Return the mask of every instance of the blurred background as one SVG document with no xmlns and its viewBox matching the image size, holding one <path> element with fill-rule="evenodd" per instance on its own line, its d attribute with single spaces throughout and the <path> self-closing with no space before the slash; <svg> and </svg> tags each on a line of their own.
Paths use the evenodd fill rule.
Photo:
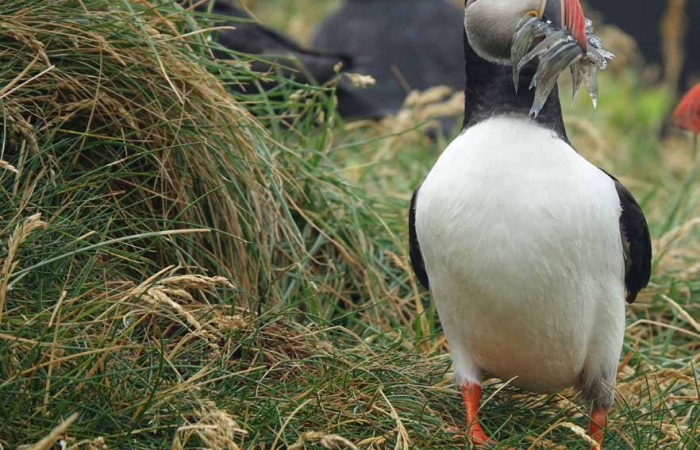
<svg viewBox="0 0 700 450">
<path fill-rule="evenodd" d="M 658 165 L 661 160 L 675 171 L 683 171 L 691 162 L 687 146 L 687 136 L 674 130 L 669 121 L 670 114 L 682 94 L 700 79 L 700 2 L 681 0 L 639 0 L 632 9 L 625 3 L 600 0 L 589 0 L 584 6 L 587 16 L 593 19 L 597 34 L 601 36 L 606 47 L 618 56 L 605 73 L 600 74 L 601 96 L 598 110 L 594 110 L 587 99 L 579 96 L 575 105 L 571 106 L 569 76 L 560 78 L 561 93 L 570 132 L 582 147 L 582 152 L 599 164 L 611 164 L 630 176 L 644 174 L 642 178 L 658 181 L 659 172 L 647 169 Z M 314 47 L 314 37 L 325 20 L 343 8 L 343 0 L 239 0 L 238 5 L 249 13 L 254 20 L 281 32 L 308 49 Z M 440 114 L 443 106 L 455 120 L 441 124 L 449 129 L 445 134 L 448 139 L 458 131 L 462 97 L 451 98 L 443 91 L 434 96 L 443 101 L 437 109 Z M 409 128 L 411 120 L 424 120 L 426 116 L 414 112 L 408 120 L 399 125 L 390 119 L 381 122 L 389 125 L 390 133 Z M 388 2 L 384 1 L 352 2 L 369 10 L 374 3 L 392 3 L 397 6 L 393 14 L 402 14 L 406 4 L 422 2 Z M 386 33 L 416 32 L 402 28 L 402 17 L 398 16 Z M 437 36 L 433 45 L 441 51 L 456 39 Z M 461 21 L 462 0 L 449 0 L 458 10 L 456 20 Z M 404 86 L 403 101 L 412 89 L 424 90 L 426 86 Z M 462 81 L 452 82 L 451 91 L 459 97 Z M 351 41 L 364 38 L 360 33 L 337 38 Z M 349 67 L 349 71 L 363 71 L 361 67 Z M 376 45 L 380 48 L 384 41 L 378 40 Z M 408 115 L 394 114 L 392 119 Z M 425 106 L 425 102 L 417 100 L 418 105 Z M 368 19 L 376 20 L 368 12 Z M 377 83 L 388 82 L 382 78 Z M 387 81 L 397 84 L 396 79 Z M 456 46 L 461 49 L 461 41 Z"/>
<path fill-rule="evenodd" d="M 605 41 L 607 46 L 627 63 L 645 64 L 645 80 L 649 82 L 667 81 L 672 86 L 679 83 L 684 89 L 700 79 L 699 49 L 700 43 L 700 2 L 688 0 L 639 0 L 631 10 L 626 2 L 612 2 L 604 0 L 589 0 L 583 3 L 587 16 L 593 19 L 597 28 L 603 26 L 602 36 L 612 38 Z M 343 0 L 240 0 L 240 5 L 254 13 L 257 19 L 292 36 L 300 42 L 307 45 L 311 44 L 314 31 L 320 22 L 331 13 L 338 10 L 342 4 Z M 464 2 L 460 0 L 450 0 L 457 6 L 462 7 Z"/>
<path fill-rule="evenodd" d="M 440 106 L 432 105 L 431 116 L 443 116 L 438 125 L 448 135 L 458 129 L 462 98 L 449 97 L 448 92 L 459 94 L 463 83 L 460 34 L 462 0 L 411 1 L 403 2 L 382 0 L 366 1 L 320 0 L 301 0 L 292 2 L 276 0 L 219 0 L 218 4 L 237 4 L 252 20 L 285 34 L 287 38 L 312 51 L 321 51 L 349 59 L 343 61 L 345 71 L 373 75 L 378 85 L 359 91 L 342 82 L 338 93 L 340 114 L 346 118 L 380 118 L 396 114 L 412 91 L 423 91 L 436 86 L 447 86 L 449 91 L 432 92 L 429 103 L 439 100 Z M 700 3 L 684 0 L 641 0 L 631 9 L 626 3 L 589 0 L 584 5 L 587 16 L 591 18 L 606 47 L 617 55 L 607 75 L 615 78 L 625 90 L 634 91 L 635 98 L 623 100 L 622 92 L 607 91 L 617 99 L 606 107 L 634 107 L 640 116 L 633 115 L 631 119 L 664 138 L 674 134 L 669 119 L 670 113 L 680 96 L 700 79 Z M 417 103 L 413 96 L 407 103 Z"/>
</svg>

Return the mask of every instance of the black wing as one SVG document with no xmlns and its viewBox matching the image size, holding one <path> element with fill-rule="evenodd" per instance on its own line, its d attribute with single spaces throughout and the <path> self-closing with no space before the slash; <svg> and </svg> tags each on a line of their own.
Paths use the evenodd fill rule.
<svg viewBox="0 0 700 450">
<path fill-rule="evenodd" d="M 622 210 L 620 218 L 620 228 L 626 266 L 625 281 L 627 292 L 626 301 L 631 304 L 636 300 L 637 294 L 649 283 L 651 271 L 652 249 L 648 226 L 643 211 L 631 193 L 612 175 L 608 174 L 614 181 L 619 198 Z"/>
<path fill-rule="evenodd" d="M 416 205 L 416 200 L 420 187 L 414 193 L 411 199 L 409 214 L 409 254 L 413 270 L 421 284 L 427 289 L 429 289 L 429 281 L 417 236 L 415 224 L 415 219 L 416 213 L 415 209 Z"/>
</svg>

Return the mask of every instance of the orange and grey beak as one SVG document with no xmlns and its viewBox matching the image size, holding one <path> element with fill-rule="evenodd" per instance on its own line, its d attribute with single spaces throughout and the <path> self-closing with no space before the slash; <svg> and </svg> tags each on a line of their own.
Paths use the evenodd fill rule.
<svg viewBox="0 0 700 450">
<path fill-rule="evenodd" d="M 585 53 L 587 49 L 587 42 L 585 18 L 582 7 L 579 0 L 541 0 L 539 14 L 540 18 L 549 19 L 555 27 L 567 30 L 579 44 Z"/>
</svg>

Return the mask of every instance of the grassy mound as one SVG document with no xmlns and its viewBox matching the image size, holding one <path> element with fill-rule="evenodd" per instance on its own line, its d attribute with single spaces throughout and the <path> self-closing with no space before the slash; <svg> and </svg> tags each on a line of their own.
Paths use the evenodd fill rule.
<svg viewBox="0 0 700 450">
<path fill-rule="evenodd" d="M 333 124 L 333 87 L 309 87 L 281 79 L 273 92 L 228 93 L 227 85 L 264 80 L 275 75 L 250 72 L 244 58 L 227 64 L 213 61 L 205 32 L 173 2 L 141 0 L 22 0 L 0 3 L 0 105 L 2 117 L 0 152 L 0 403 L 0 448 L 47 448 L 64 438 L 69 448 L 356 449 L 464 449 L 468 443 L 445 430 L 463 425 L 460 400 L 449 378 L 450 363 L 434 310 L 410 273 L 404 247 L 406 200 L 441 146 L 376 125 L 343 128 Z M 607 121 L 610 131 L 578 111 L 571 128 L 575 141 L 590 143 L 598 158 L 630 173 L 654 175 L 630 181 L 651 215 L 657 253 L 655 283 L 629 311 L 629 325 L 619 386 L 620 401 L 611 420 L 610 446 L 624 449 L 697 448 L 700 413 L 697 387 L 699 287 L 695 258 L 698 254 L 696 190 L 677 163 L 634 153 L 642 144 L 649 148 L 647 123 L 625 115 L 620 106 Z M 507 446 L 586 449 L 585 412 L 569 394 L 536 397 L 493 382 L 488 382 L 483 424 Z M 606 91 L 638 101 L 633 88 L 622 81 Z M 604 140 L 613 136 L 622 151 L 615 155 Z M 605 138 L 590 131 L 602 128 Z"/>
<path fill-rule="evenodd" d="M 206 56 L 201 33 L 188 39 L 179 33 L 191 32 L 181 12 L 172 7 L 154 11 L 152 4 L 92 2 L 76 9 L 75 2 L 26 1 L 4 6 L 1 15 L 13 18 L 2 30 L 3 62 L 4 160 L 18 172 L 5 171 L 3 187 L 8 188 L 5 207 L 19 215 L 40 212 L 52 230 L 62 230 L 56 245 L 68 248 L 77 236 L 87 244 L 96 241 L 85 233 L 122 240 L 115 248 L 128 253 L 130 269 L 143 274 L 173 263 L 201 270 L 209 270 L 233 279 L 240 290 L 253 297 L 277 302 L 298 288 L 279 276 L 281 269 L 297 274 L 297 285 L 308 275 L 326 276 L 330 270 L 297 264 L 315 255 L 306 251 L 310 236 L 316 239 L 317 253 L 329 252 L 340 267 L 360 262 L 357 252 L 348 252 L 333 240 L 360 240 L 360 230 L 350 231 L 344 216 L 355 201 L 338 180 L 320 176 L 319 163 L 274 143 L 240 103 L 235 101 L 208 69 L 221 71 Z M 233 79 L 249 76 L 244 67 L 231 67 L 221 76 Z M 148 234 L 147 252 L 133 251 L 143 238 L 131 233 Z"/>
<path fill-rule="evenodd" d="M 329 318 L 394 294 L 406 280 L 387 281 L 371 268 L 381 264 L 400 274 L 382 248 L 393 238 L 382 238 L 385 225 L 344 180 L 334 176 L 324 153 L 324 133 L 293 151 L 275 140 L 247 111 L 260 109 L 262 94 L 250 94 L 245 105 L 228 94 L 224 83 L 263 76 L 249 72 L 245 64 L 217 65 L 211 58 L 206 39 L 189 16 L 173 3 L 28 0 L 0 4 L 0 103 L 2 118 L 0 236 L 4 244 L 0 288 L 0 440 L 11 446 L 38 437 L 75 410 L 82 413 L 75 427 L 88 435 L 134 437 L 134 430 L 160 430 L 161 417 L 168 417 L 164 433 L 171 437 L 184 416 L 182 401 L 192 410 L 200 404 L 181 396 L 176 384 L 196 375 L 191 369 L 199 363 L 206 373 L 227 370 L 222 353 L 214 352 L 245 320 L 242 315 L 298 304 L 309 314 Z M 309 126 L 330 101 L 329 89 L 302 90 L 300 85 L 282 87 L 296 90 L 298 102 L 286 105 L 298 128 Z"/>
</svg>

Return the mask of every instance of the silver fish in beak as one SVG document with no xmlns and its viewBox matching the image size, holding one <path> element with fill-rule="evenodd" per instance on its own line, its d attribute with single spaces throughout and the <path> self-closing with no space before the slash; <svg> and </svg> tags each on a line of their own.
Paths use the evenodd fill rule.
<svg viewBox="0 0 700 450">
<path fill-rule="evenodd" d="M 554 27 L 568 31 L 584 52 L 587 50 L 586 20 L 579 0 L 541 0 L 539 13 L 541 18 L 544 18 L 550 21 Z"/>
<path fill-rule="evenodd" d="M 530 113 L 536 118 L 554 87 L 560 74 L 568 67 L 571 72 L 573 83 L 573 99 L 582 84 L 586 86 L 595 107 L 597 103 L 598 90 L 597 71 L 607 68 L 608 60 L 615 58 L 613 54 L 603 49 L 601 39 L 595 35 L 591 21 L 585 18 L 579 0 L 541 0 L 540 9 L 524 17 L 518 25 L 511 47 L 511 63 L 513 71 L 513 79 L 517 91 L 521 70 L 537 58 L 537 69 L 529 89 L 535 89 L 535 97 Z"/>
</svg>

